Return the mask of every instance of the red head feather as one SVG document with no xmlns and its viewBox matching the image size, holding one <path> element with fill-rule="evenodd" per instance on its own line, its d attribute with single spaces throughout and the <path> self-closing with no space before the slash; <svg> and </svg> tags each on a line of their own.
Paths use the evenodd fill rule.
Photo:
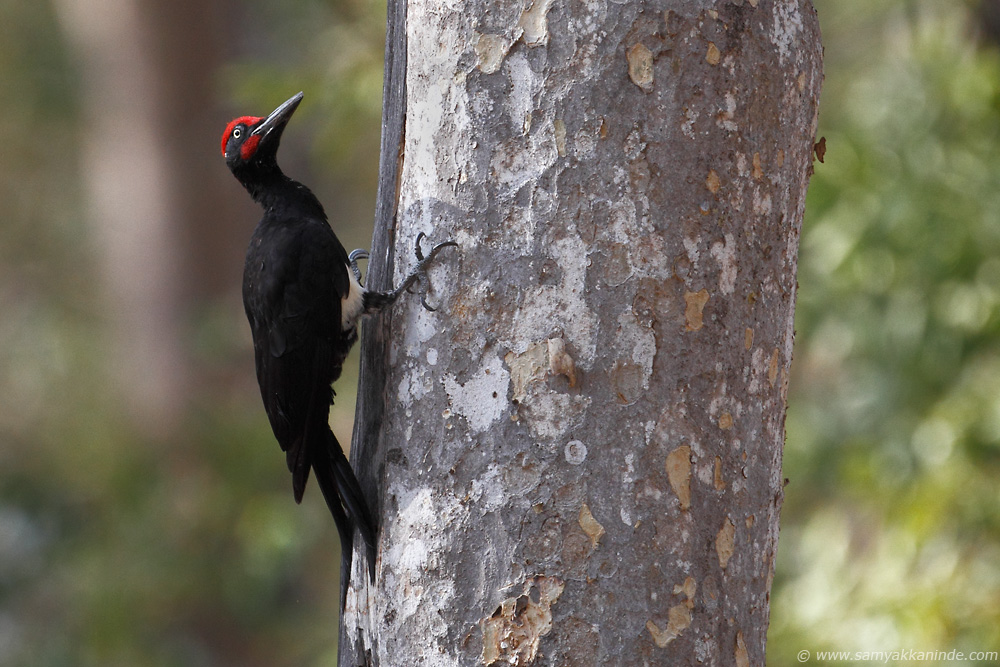
<svg viewBox="0 0 1000 667">
<path fill-rule="evenodd" d="M 235 127 L 241 124 L 249 128 L 264 119 L 260 117 L 244 116 L 232 120 L 227 126 L 222 136 L 221 148 L 223 156 L 225 156 L 226 145 Z M 259 136 L 252 136 L 241 146 L 241 157 L 245 160 L 250 158 L 255 151 L 259 142 Z"/>
</svg>

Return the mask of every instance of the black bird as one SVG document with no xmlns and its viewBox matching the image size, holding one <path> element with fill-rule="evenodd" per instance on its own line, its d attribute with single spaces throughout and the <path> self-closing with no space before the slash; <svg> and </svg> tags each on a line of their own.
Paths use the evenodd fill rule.
<svg viewBox="0 0 1000 667">
<path fill-rule="evenodd" d="M 328 223 L 323 207 L 308 188 L 284 175 L 275 160 L 282 132 L 304 95 L 300 91 L 265 118 L 246 116 L 230 121 L 222 136 L 222 152 L 231 171 L 264 211 L 247 249 L 243 282 L 243 300 L 253 339 L 257 379 L 272 430 L 287 458 L 296 502 L 301 502 L 311 469 L 336 523 L 342 545 L 341 604 L 343 608 L 351 563 L 354 527 L 359 529 L 366 547 L 370 578 L 374 583 L 377 526 L 352 469 L 327 421 L 334 394 L 331 384 L 340 377 L 345 358 L 356 341 L 358 318 L 390 305 L 416 281 L 424 279 L 428 264 L 443 247 L 456 244 L 449 242 L 436 245 L 425 258 L 420 251 L 421 234 L 417 240 L 417 268 L 396 291 L 380 293 L 362 288 L 356 260 L 368 254 L 358 249 L 349 256 Z"/>
</svg>

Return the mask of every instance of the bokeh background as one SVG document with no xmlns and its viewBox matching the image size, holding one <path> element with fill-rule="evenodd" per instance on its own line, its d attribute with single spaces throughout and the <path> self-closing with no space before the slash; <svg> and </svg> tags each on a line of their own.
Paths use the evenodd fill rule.
<svg viewBox="0 0 1000 667">
<path fill-rule="evenodd" d="M 252 0 L 0 0 L 0 476 L 0 665 L 101 666 L 333 665 L 336 656 L 338 542 L 320 495 L 308 492 L 301 508 L 292 503 L 290 482 L 259 405 L 239 291 L 244 245 L 259 214 L 224 166 L 218 148 L 222 127 L 234 115 L 263 114 L 300 89 L 308 93 L 283 149 L 285 169 L 314 187 L 347 247 L 368 245 L 375 200 L 384 24 L 382 0 Z M 786 494 L 769 632 L 769 665 L 794 665 L 799 650 L 1000 650 L 1000 0 L 815 0 L 824 34 L 826 69 L 819 133 L 827 138 L 826 162 L 815 166 L 802 238 L 796 348 L 787 423 Z M 340 384 L 333 427 L 347 442 L 354 405 L 352 369 Z"/>
</svg>

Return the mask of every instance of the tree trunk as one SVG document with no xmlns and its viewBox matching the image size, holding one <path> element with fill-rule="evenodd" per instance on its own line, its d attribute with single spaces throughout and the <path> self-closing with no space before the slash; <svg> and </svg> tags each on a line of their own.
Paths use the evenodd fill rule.
<svg viewBox="0 0 1000 667">
<path fill-rule="evenodd" d="M 405 114 L 399 181 L 385 182 L 379 201 L 396 196 L 397 220 L 379 234 L 396 257 L 396 281 L 411 267 L 416 233 L 461 244 L 432 272 L 431 314 L 412 297 L 399 304 L 391 321 L 371 323 L 365 334 L 388 332 L 389 347 L 365 344 L 361 413 L 385 411 L 358 424 L 353 458 L 382 509 L 379 575 L 375 588 L 366 587 L 359 561 L 342 632 L 341 665 L 388 665 L 551 664 L 568 665 L 763 664 L 782 490 L 781 459 L 788 368 L 791 359 L 797 252 L 822 76 L 818 22 L 808 0 L 777 1 L 588 3 L 471 1 L 454 5 L 415 0 L 389 14 L 406 25 Z M 383 176 L 398 154 L 390 140 L 383 150 Z"/>
</svg>

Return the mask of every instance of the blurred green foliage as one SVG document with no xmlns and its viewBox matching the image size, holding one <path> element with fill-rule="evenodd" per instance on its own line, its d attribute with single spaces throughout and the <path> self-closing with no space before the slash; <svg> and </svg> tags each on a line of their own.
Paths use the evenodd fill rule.
<svg viewBox="0 0 1000 667">
<path fill-rule="evenodd" d="M 219 72 L 220 86 L 238 109 L 270 109 L 298 90 L 307 91 L 308 101 L 296 113 L 296 131 L 282 140 L 289 145 L 288 155 L 307 154 L 315 167 L 327 173 L 317 173 L 310 185 L 323 202 L 338 202 L 326 211 L 347 247 L 368 246 L 371 236 L 379 151 L 385 19 L 385 3 L 375 0 L 296 0 L 282 3 L 253 2 L 240 38 L 246 42 L 241 55 L 224 65 Z"/>
<path fill-rule="evenodd" d="M 1000 348 L 1000 57 L 980 30 L 976 5 L 919 1 L 823 0 L 816 2 L 824 34 L 826 70 L 818 133 L 826 137 L 828 150 L 811 181 L 800 256 L 796 343 L 785 449 L 786 492 L 769 637 L 769 663 L 795 664 L 798 650 L 998 650 L 1000 642 Z"/>
<path fill-rule="evenodd" d="M 1000 55 L 977 28 L 976 4 L 912 0 L 816 0 L 826 44 L 826 76 L 819 133 L 827 138 L 826 164 L 816 164 L 802 237 L 796 347 L 785 456 L 786 494 L 771 615 L 769 664 L 792 665 L 799 650 L 995 650 L 1000 643 L 1000 304 Z M 239 380 L 208 396 L 170 443 L 152 442 L 122 415 L 104 367 L 96 261 L 88 240 L 77 161 L 80 136 L 79 75 L 48 3 L 0 3 L 0 137 L 0 199 L 5 206 L 0 238 L 0 392 L 0 665 L 333 665 L 337 622 L 337 539 L 322 501 L 314 492 L 297 508 L 253 385 L 245 342 L 231 341 L 236 322 L 195 324 L 211 341 L 211 354 L 238 364 Z M 220 95 L 238 108 L 262 113 L 294 91 L 308 89 L 312 102 L 300 111 L 291 153 L 308 154 L 312 183 L 350 246 L 367 244 L 376 176 L 384 6 L 375 0 L 244 3 L 232 28 L 241 41 L 218 75 Z M 346 441 L 353 404 L 352 379 L 345 377 L 333 419 Z"/>
<path fill-rule="evenodd" d="M 301 507 L 295 505 L 283 456 L 270 434 L 257 392 L 236 283 L 219 305 L 201 304 L 188 348 L 206 367 L 197 405 L 167 442 L 155 440 L 127 418 L 103 355 L 108 354 L 98 255 L 92 245 L 80 163 L 82 74 L 50 3 L 0 2 L 0 132 L 0 197 L 4 212 L 0 237 L 0 387 L 0 666 L 154 666 L 335 664 L 338 625 L 339 541 L 321 496 L 311 487 Z M 214 108 L 220 133 L 231 112 L 264 113 L 297 89 L 311 93 L 287 139 L 300 158 L 296 174 L 311 183 L 323 201 L 338 203 L 327 210 L 349 247 L 369 244 L 379 137 L 384 6 L 375 0 L 299 0 L 280 4 L 251 2 L 234 6 L 227 28 L 246 40 L 232 45 L 233 58 L 218 74 L 218 98 L 233 101 L 228 111 Z M 332 417 L 337 433 L 348 442 L 354 403 L 352 371 L 347 370 Z M 256 218 L 246 220 L 247 240 Z M 225 170 L 213 142 L 211 154 Z"/>
</svg>

